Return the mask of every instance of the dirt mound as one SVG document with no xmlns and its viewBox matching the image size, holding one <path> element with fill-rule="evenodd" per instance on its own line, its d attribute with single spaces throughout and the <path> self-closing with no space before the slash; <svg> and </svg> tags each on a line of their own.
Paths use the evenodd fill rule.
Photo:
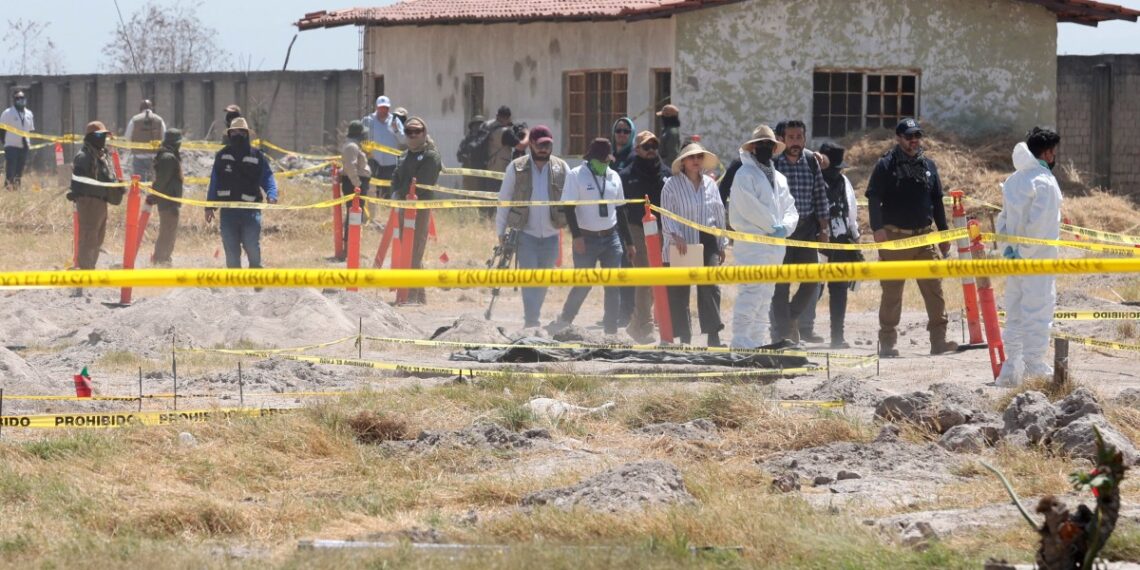
<svg viewBox="0 0 1140 570">
<path fill-rule="evenodd" d="M 49 384 L 48 380 L 35 371 L 24 359 L 17 354 L 3 347 L 0 347 L 0 386 L 8 396 L 25 395 L 43 395 L 60 394 L 71 387 L 60 381 Z"/>
<path fill-rule="evenodd" d="M 935 444 L 919 445 L 900 440 L 892 426 L 888 425 L 878 439 L 870 443 L 839 442 L 819 447 L 777 454 L 761 462 L 760 466 L 766 471 L 777 474 L 790 473 L 813 482 L 818 486 L 827 486 L 831 493 L 880 502 L 886 498 L 893 502 L 905 499 L 926 497 L 935 487 L 931 485 L 948 483 L 960 479 L 952 473 L 962 460 Z"/>
<path fill-rule="evenodd" d="M 464 317 L 457 319 L 452 325 L 438 328 L 431 337 L 432 340 L 459 342 L 508 344 L 513 341 L 503 331 L 502 327 L 497 326 L 486 320 L 473 317 Z"/>
<path fill-rule="evenodd" d="M 477 424 L 461 430 L 449 432 L 422 431 L 415 440 L 388 442 L 382 445 L 392 451 L 415 452 L 422 453 L 441 447 L 504 450 L 512 450 L 530 448 L 541 443 L 548 442 L 551 438 L 549 431 L 542 429 L 532 429 L 520 434 L 506 429 L 496 424 Z"/>
<path fill-rule="evenodd" d="M 71 297 L 71 289 L 46 289 L 42 290 L 20 290 L 0 293 L 0 341 L 6 346 L 46 346 L 54 344 L 61 338 L 71 335 L 75 330 L 103 317 L 113 311 L 90 296 Z"/>
<path fill-rule="evenodd" d="M 244 365 L 241 376 L 241 380 L 247 393 L 281 392 L 342 387 L 351 383 L 351 379 L 338 371 L 306 362 L 301 362 L 274 357 Z M 238 371 L 234 370 L 187 379 L 184 383 L 185 387 L 203 390 L 223 390 L 236 392 L 238 388 Z"/>
<path fill-rule="evenodd" d="M 617 512 L 639 510 L 649 507 L 695 503 L 695 499 L 687 490 L 680 472 L 674 465 L 659 460 L 627 464 L 598 474 L 570 487 L 544 490 L 526 496 L 521 503 L 525 506 L 549 505 L 565 509 L 580 507 L 603 512 Z"/>
<path fill-rule="evenodd" d="M 719 435 L 715 424 L 706 419 L 698 419 L 682 424 L 667 422 L 647 425 L 634 431 L 639 435 L 671 437 L 683 441 L 717 441 L 721 439 Z"/>
<path fill-rule="evenodd" d="M 801 398 L 808 400 L 841 400 L 848 403 L 862 406 L 873 407 L 881 400 L 888 395 L 885 391 L 868 385 L 868 380 L 864 378 L 857 378 L 849 376 L 838 375 L 825 381 Z"/>
</svg>

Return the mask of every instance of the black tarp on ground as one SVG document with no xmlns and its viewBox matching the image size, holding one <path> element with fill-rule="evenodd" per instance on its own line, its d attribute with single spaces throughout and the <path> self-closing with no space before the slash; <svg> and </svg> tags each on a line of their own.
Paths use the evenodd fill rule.
<svg viewBox="0 0 1140 570">
<path fill-rule="evenodd" d="M 453 353 L 449 358 L 453 361 L 492 363 L 523 363 L 590 361 L 598 361 L 629 364 L 663 364 L 775 369 L 799 368 L 808 365 L 808 358 L 797 356 L 781 356 L 708 352 L 670 351 L 665 350 L 649 351 L 618 349 L 587 348 L 583 349 L 541 348 L 545 345 L 558 345 L 563 343 L 535 337 L 527 337 L 515 341 L 516 346 L 505 348 L 470 349 Z M 785 343 L 762 347 L 768 349 L 788 348 Z"/>
</svg>

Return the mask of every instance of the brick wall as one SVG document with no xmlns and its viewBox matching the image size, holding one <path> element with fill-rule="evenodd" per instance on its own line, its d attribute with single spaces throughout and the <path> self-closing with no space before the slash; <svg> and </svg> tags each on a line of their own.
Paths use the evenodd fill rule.
<svg viewBox="0 0 1140 570">
<path fill-rule="evenodd" d="M 169 126 L 181 128 L 189 139 L 219 140 L 225 106 L 235 102 L 239 103 L 255 130 L 280 146 L 303 152 L 334 150 L 328 142 L 340 140 L 348 122 L 373 110 L 361 90 L 361 73 L 355 70 L 319 71 L 135 75 L 131 74 L 6 77 L 0 80 L 3 87 L 4 107 L 10 105 L 10 94 L 17 86 L 28 91 L 30 109 L 35 113 L 37 130 L 47 134 L 81 131 L 90 120 L 102 120 L 114 133 L 122 134 L 130 117 L 137 113 L 143 96 L 144 82 L 153 82 L 155 110 Z M 181 121 L 175 113 L 175 90 L 181 81 L 184 101 Z M 51 148 L 39 152 L 35 162 L 45 165 L 54 160 Z M 212 116 L 206 117 L 208 85 L 213 84 Z M 89 108 L 89 89 L 95 89 L 96 111 L 92 117 Z M 126 84 L 125 101 L 119 102 L 119 84 Z M 118 110 L 125 102 L 126 120 L 119 121 Z M 245 101 L 236 101 L 242 90 L 238 85 L 244 85 Z M 271 103 L 279 82 L 280 88 L 270 113 Z M 77 149 L 66 149 L 69 156 Z M 70 116 L 61 116 L 69 108 Z"/>
<path fill-rule="evenodd" d="M 1062 137 L 1062 162 L 1072 162 L 1088 183 L 1099 185 L 1118 193 L 1140 197 L 1140 112 L 1140 55 L 1101 55 L 1097 56 L 1062 56 L 1058 58 L 1057 115 L 1059 132 Z"/>
</svg>

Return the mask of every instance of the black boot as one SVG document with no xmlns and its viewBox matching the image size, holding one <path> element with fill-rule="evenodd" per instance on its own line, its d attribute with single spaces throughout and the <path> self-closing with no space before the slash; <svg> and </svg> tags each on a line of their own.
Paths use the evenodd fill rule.
<svg viewBox="0 0 1140 570">
<path fill-rule="evenodd" d="M 708 333 L 708 338 L 707 347 L 723 347 L 724 345 L 721 341 L 718 333 Z"/>
</svg>

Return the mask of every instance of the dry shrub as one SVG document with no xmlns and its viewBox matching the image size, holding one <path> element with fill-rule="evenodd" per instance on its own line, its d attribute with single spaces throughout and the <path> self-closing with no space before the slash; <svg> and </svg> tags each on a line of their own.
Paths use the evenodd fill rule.
<svg viewBox="0 0 1140 570">
<path fill-rule="evenodd" d="M 402 419 L 378 414 L 373 411 L 362 411 L 347 420 L 348 426 L 358 442 L 365 444 L 377 444 L 388 441 L 396 441 L 409 439 L 409 429 L 407 423 Z"/>
<path fill-rule="evenodd" d="M 1054 383 L 1052 377 L 1039 376 L 1026 378 L 1020 386 L 1005 393 L 995 403 L 995 408 L 999 413 L 1004 411 L 1010 404 L 1016 396 L 1022 393 L 1033 391 L 1041 392 L 1051 401 L 1056 401 L 1064 398 L 1070 394 L 1078 387 L 1083 385 L 1076 382 L 1070 376 L 1059 386 Z M 1089 386 L 1083 386 L 1089 389 L 1096 393 L 1095 389 Z"/>
<path fill-rule="evenodd" d="M 240 535 L 249 527 L 245 517 L 239 510 L 207 500 L 200 500 L 194 502 L 173 505 L 136 514 L 123 523 L 123 527 L 140 535 L 156 539 L 193 537 L 198 538 L 215 538 Z"/>
<path fill-rule="evenodd" d="M 667 422 L 683 423 L 691 419 L 692 398 L 686 395 L 677 393 L 654 393 L 644 398 L 634 412 L 625 419 L 625 423 L 632 428 L 637 428 L 652 424 Z"/>
</svg>

